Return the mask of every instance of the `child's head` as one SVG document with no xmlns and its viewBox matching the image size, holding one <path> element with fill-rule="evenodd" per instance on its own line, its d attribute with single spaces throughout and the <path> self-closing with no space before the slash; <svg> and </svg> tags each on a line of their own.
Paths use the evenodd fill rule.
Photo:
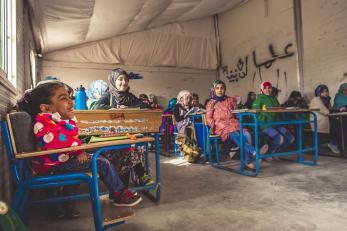
<svg viewBox="0 0 347 231">
<path fill-rule="evenodd" d="M 199 97 L 197 93 L 193 93 L 192 95 L 192 99 L 193 105 L 197 107 L 198 105 L 199 107 Z"/>
<path fill-rule="evenodd" d="M 347 83 L 344 83 L 340 85 L 339 89 L 339 93 L 341 93 L 345 96 L 347 96 Z"/>
<path fill-rule="evenodd" d="M 320 86 L 319 84 L 315 90 L 315 96 L 317 97 L 321 97 L 326 98 L 324 97 L 329 97 L 329 90 L 327 86 L 322 84 Z"/>
<path fill-rule="evenodd" d="M 149 104 L 149 99 L 147 95 L 145 94 L 141 94 L 140 93 L 139 98 L 143 103 Z"/>
<path fill-rule="evenodd" d="M 213 87 L 215 96 L 220 97 L 224 96 L 225 94 L 226 89 L 226 85 L 223 81 L 219 80 L 215 80 L 213 83 Z"/>
<path fill-rule="evenodd" d="M 251 90 L 248 94 L 247 100 L 252 100 L 253 102 L 256 98 L 256 94 L 252 91 Z"/>
<path fill-rule="evenodd" d="M 108 80 L 110 84 L 110 89 L 111 91 L 115 90 L 117 91 L 124 92 L 128 90 L 129 86 L 129 77 L 128 73 L 124 70 L 120 68 L 119 68 L 112 70 L 108 77 Z"/>
<path fill-rule="evenodd" d="M 190 106 L 192 103 L 192 96 L 190 92 L 186 90 L 182 90 L 178 93 L 177 98 L 178 103 L 179 103 L 184 106 Z"/>
<path fill-rule="evenodd" d="M 262 82 L 261 84 L 261 88 L 260 93 L 268 96 L 271 96 L 272 90 L 272 84 L 269 82 Z"/>
<path fill-rule="evenodd" d="M 26 91 L 21 99 L 17 103 L 19 109 L 27 112 L 33 117 L 42 112 L 45 113 L 54 113 L 58 112 L 62 119 L 72 119 L 74 115 L 74 103 L 72 97 L 73 92 L 72 88 L 65 84 L 61 82 L 57 81 L 46 81 L 41 83 L 34 88 Z"/>
<path fill-rule="evenodd" d="M 89 86 L 87 92 L 88 98 L 93 101 L 96 101 L 101 98 L 102 95 L 106 92 L 107 88 L 107 84 L 105 81 L 101 80 L 94 80 L 96 81 L 92 81 Z"/>
</svg>

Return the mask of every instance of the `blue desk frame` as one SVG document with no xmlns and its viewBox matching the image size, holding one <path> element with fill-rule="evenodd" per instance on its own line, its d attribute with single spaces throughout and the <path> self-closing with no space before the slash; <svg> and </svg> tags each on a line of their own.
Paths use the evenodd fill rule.
<svg viewBox="0 0 347 231">
<path fill-rule="evenodd" d="M 234 170 L 221 165 L 218 163 L 213 164 L 214 167 L 220 168 L 226 170 L 235 171 L 243 175 L 252 176 L 257 176 L 259 172 L 259 159 L 269 158 L 277 156 L 277 157 L 293 155 L 298 154 L 298 160 L 295 162 L 299 163 L 312 166 L 317 164 L 318 160 L 318 141 L 317 122 L 317 118 L 316 114 L 309 110 L 305 111 L 304 110 L 300 112 L 280 111 L 272 111 L 267 113 L 295 113 L 300 118 L 293 120 L 289 120 L 273 122 L 258 122 L 257 113 L 266 113 L 266 111 L 235 112 L 239 116 L 240 126 L 240 170 Z M 292 151 L 262 155 L 259 155 L 259 125 L 296 125 L 298 129 L 297 130 L 296 138 L 298 142 L 298 149 Z M 253 127 L 254 136 L 254 140 L 253 144 L 256 150 L 255 161 L 256 168 L 255 172 L 246 171 L 244 167 L 244 160 L 243 137 L 243 129 L 245 126 L 249 126 Z M 314 147 L 304 148 L 302 146 L 302 138 L 303 124 L 309 124 L 314 123 Z M 314 151 L 314 161 L 305 161 L 303 158 L 303 153 Z M 305 120 L 301 117 L 302 113 L 309 113 L 313 116 L 313 120 Z M 247 116 L 253 118 L 253 122 L 244 122 L 244 117 Z"/>
<path fill-rule="evenodd" d="M 146 146 L 146 170 L 149 175 L 150 173 L 149 159 L 148 152 L 148 142 L 144 142 L 133 144 L 125 144 L 102 147 L 97 149 L 92 155 L 92 164 L 91 162 L 92 177 L 85 173 L 70 173 L 45 176 L 31 177 L 24 163 L 24 159 L 16 159 L 13 150 L 9 129 L 9 128 L 5 119 L 2 123 L 2 132 L 4 141 L 11 166 L 11 173 L 17 187 L 14 200 L 12 204 L 13 209 L 19 214 L 21 214 L 25 206 L 28 195 L 28 190 L 69 185 L 73 185 L 81 183 L 87 183 L 89 187 L 90 193 L 84 194 L 46 199 L 27 202 L 27 204 L 35 204 L 52 203 L 66 201 L 86 199 L 90 199 L 91 201 L 94 219 L 95 229 L 99 231 L 108 229 L 110 227 L 124 223 L 124 221 L 111 224 L 104 227 L 102 223 L 101 206 L 99 197 L 103 194 L 107 194 L 108 192 L 99 193 L 97 167 L 96 158 L 103 152 L 109 150 L 115 150 L 132 147 L 133 146 Z M 144 191 L 153 201 L 159 201 L 161 192 L 160 187 L 160 164 L 159 141 L 159 133 L 155 133 L 155 159 L 156 181 L 154 184 L 131 188 L 131 190 Z"/>
</svg>

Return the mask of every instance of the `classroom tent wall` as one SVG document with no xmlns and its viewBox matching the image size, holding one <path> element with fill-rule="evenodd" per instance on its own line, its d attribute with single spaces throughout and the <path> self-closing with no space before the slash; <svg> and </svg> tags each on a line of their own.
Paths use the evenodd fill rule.
<svg viewBox="0 0 347 231">
<path fill-rule="evenodd" d="M 80 0 L 73 1 L 31 0 L 34 26 L 38 40 L 43 52 L 43 59 L 40 76 L 54 75 L 75 87 L 81 83 L 85 85 L 89 83 L 91 79 L 105 79 L 110 70 L 116 67 L 123 67 L 127 70 L 144 73 L 144 79 L 131 82 L 132 90 L 136 93 L 154 93 L 161 96 L 164 102 L 177 95 L 179 90 L 186 89 L 199 93 L 202 99 L 208 97 L 208 90 L 212 82 L 216 77 L 216 70 L 219 62 L 218 57 L 215 24 L 213 15 L 236 7 L 248 1 L 246 0 L 160 0 L 136 0 L 90 0 L 86 1 Z"/>
<path fill-rule="evenodd" d="M 259 75 L 259 69 L 253 61 L 253 51 L 256 58 L 256 63 L 261 69 L 262 80 L 270 81 L 282 91 L 279 96 L 280 102 L 284 102 L 292 90 L 303 90 L 308 99 L 312 98 L 315 87 L 319 84 L 324 83 L 328 85 L 332 97 L 336 94 L 338 84 L 342 81 L 347 82 L 347 76 L 343 81 L 343 76 L 347 71 L 347 9 L 347 1 L 319 0 L 296 1 L 301 2 L 302 20 L 303 62 L 301 63 L 303 68 L 303 76 L 299 71 L 298 51 L 294 20 L 293 0 L 252 0 L 237 9 L 221 14 L 219 18 L 219 26 L 222 60 L 220 71 L 221 80 L 227 81 L 228 94 L 239 94 L 245 99 L 248 91 L 252 90 L 259 93 L 261 79 Z M 270 45 L 275 53 L 282 58 L 272 57 Z M 259 64 L 269 61 L 268 67 Z M 293 44 L 287 48 L 287 55 L 285 49 L 288 44 Z"/>
<path fill-rule="evenodd" d="M 166 102 L 172 97 L 176 96 L 179 90 L 186 89 L 196 92 L 203 98 L 207 97 L 209 88 L 216 75 L 215 71 L 218 64 L 216 48 L 217 46 L 213 16 L 206 18 L 187 22 L 170 24 L 165 26 L 141 32 L 136 32 L 86 44 L 79 46 L 62 50 L 50 52 L 44 55 L 41 72 L 41 76 L 53 75 L 57 76 L 63 81 L 75 87 L 80 84 L 87 85 L 93 80 L 98 79 L 102 79 L 106 80 L 110 70 L 119 67 L 123 67 L 127 70 L 142 73 L 145 78 L 131 81 L 132 90 L 137 94 L 142 93 L 154 93 L 159 96 L 162 102 Z"/>
</svg>

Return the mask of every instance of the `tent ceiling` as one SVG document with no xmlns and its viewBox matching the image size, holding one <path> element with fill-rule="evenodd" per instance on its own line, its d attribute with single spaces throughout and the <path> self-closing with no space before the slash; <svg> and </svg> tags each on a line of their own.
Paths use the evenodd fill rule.
<svg viewBox="0 0 347 231">
<path fill-rule="evenodd" d="M 68 47 L 84 43 L 103 39 L 132 32 L 145 30 L 171 23 L 186 21 L 213 15 L 233 8 L 247 1 L 248 0 L 29 0 L 32 10 L 33 23 L 35 30 L 35 35 L 39 41 L 43 53 Z"/>
</svg>

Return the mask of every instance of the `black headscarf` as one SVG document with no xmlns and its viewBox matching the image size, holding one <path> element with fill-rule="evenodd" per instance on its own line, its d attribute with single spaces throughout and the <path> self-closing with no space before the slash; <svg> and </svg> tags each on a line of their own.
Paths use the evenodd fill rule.
<svg viewBox="0 0 347 231">
<path fill-rule="evenodd" d="M 113 70 L 112 70 L 108 77 L 109 85 L 109 89 L 111 105 L 109 105 L 113 107 L 117 105 L 122 105 L 130 107 L 135 107 L 148 108 L 149 106 L 136 97 L 136 96 L 129 92 L 130 87 L 127 88 L 126 91 L 119 91 L 116 86 L 116 79 L 122 75 L 129 80 L 129 76 L 127 72 L 123 69 L 122 68 L 118 68 Z"/>
<path fill-rule="evenodd" d="M 319 84 L 315 90 L 315 95 L 316 97 L 320 97 L 324 105 L 330 110 L 331 108 L 331 104 L 330 102 L 331 98 L 330 96 L 324 97 L 321 96 L 321 94 L 324 90 L 328 90 L 329 91 L 328 87 L 325 85 L 321 84 L 320 86 Z"/>
</svg>

